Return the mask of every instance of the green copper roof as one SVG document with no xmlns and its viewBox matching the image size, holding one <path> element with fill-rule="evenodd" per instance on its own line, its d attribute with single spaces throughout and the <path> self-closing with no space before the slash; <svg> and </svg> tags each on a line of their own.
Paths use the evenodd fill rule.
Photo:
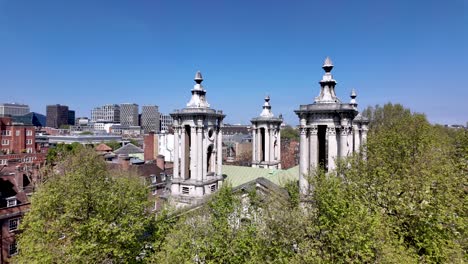
<svg viewBox="0 0 468 264">
<path fill-rule="evenodd" d="M 299 178 L 299 168 L 298 166 L 285 170 L 281 170 L 267 169 L 247 167 L 227 165 L 223 165 L 222 172 L 227 176 L 226 180 L 232 184 L 232 188 L 256 179 L 262 177 L 267 179 L 280 186 L 283 186 L 286 182 L 291 181 L 297 181 Z"/>
</svg>

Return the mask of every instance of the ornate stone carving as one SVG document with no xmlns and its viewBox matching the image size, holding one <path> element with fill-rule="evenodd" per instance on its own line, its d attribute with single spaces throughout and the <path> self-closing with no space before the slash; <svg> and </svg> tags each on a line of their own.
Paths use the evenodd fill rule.
<svg viewBox="0 0 468 264">
<path fill-rule="evenodd" d="M 313 125 L 311 126 L 309 131 L 310 135 L 317 135 L 318 133 L 318 127 L 319 126 Z"/>
<path fill-rule="evenodd" d="M 334 127 L 327 127 L 326 131 L 327 135 L 336 135 L 336 128 Z"/>
</svg>

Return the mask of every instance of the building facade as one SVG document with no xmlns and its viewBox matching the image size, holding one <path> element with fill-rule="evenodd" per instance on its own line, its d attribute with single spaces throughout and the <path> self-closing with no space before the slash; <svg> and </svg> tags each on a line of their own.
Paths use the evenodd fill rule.
<svg viewBox="0 0 468 264">
<path fill-rule="evenodd" d="M 225 116 L 221 111 L 212 109 L 206 99 L 206 92 L 201 84 L 203 80 L 201 73 L 197 72 L 194 79 L 196 83 L 192 91 L 192 96 L 186 107 L 171 114 L 175 138 L 174 141 L 174 158 L 173 177 L 171 185 L 171 196 L 176 206 L 180 206 L 198 203 L 203 197 L 216 191 L 221 185 L 224 179 L 222 175 L 222 123 Z M 181 150 L 179 154 L 179 145 Z"/>
<path fill-rule="evenodd" d="M 116 104 L 108 104 L 99 107 L 95 107 L 91 112 L 91 122 L 102 122 L 119 123 L 120 121 L 120 106 Z"/>
<path fill-rule="evenodd" d="M 49 127 L 55 128 L 59 128 L 63 125 L 68 125 L 68 114 L 69 110 L 68 106 L 64 105 L 57 104 L 55 105 L 47 105 L 46 110 L 46 126 Z"/>
<path fill-rule="evenodd" d="M 281 133 L 280 129 L 283 121 L 282 117 L 275 117 L 271 110 L 270 97 L 266 96 L 261 115 L 251 120 L 252 126 L 252 167 L 274 169 L 281 169 Z"/>
<path fill-rule="evenodd" d="M 160 130 L 163 131 L 170 131 L 171 127 L 172 129 L 173 120 L 171 115 L 167 115 L 160 113 Z"/>
<path fill-rule="evenodd" d="M 365 143 L 367 134 L 367 126 L 368 122 L 358 114 L 356 99 L 356 93 L 352 91 L 350 103 L 342 103 L 336 95 L 335 90 L 336 81 L 333 78 L 331 71 L 334 66 L 331 60 L 327 57 L 322 67 L 325 72 L 321 81 L 319 82 L 321 86 L 320 94 L 315 99 L 314 103 L 305 105 L 300 105 L 299 110 L 294 110 L 300 121 L 300 156 L 299 181 L 301 193 L 306 195 L 309 191 L 308 177 L 318 166 L 328 172 L 335 170 L 336 166 L 336 160 L 349 155 L 360 148 L 361 144 Z"/>
<path fill-rule="evenodd" d="M 158 106 L 154 105 L 145 105 L 147 106 L 142 106 L 141 121 L 141 126 L 145 134 L 146 134 L 152 131 L 158 133 L 160 130 L 160 117 L 159 110 Z"/>
<path fill-rule="evenodd" d="M 123 103 L 125 104 L 120 104 L 120 123 L 121 125 L 130 126 L 138 126 L 139 107 L 138 104 L 130 103 Z"/>
<path fill-rule="evenodd" d="M 0 150 L 1 154 L 7 154 L 30 153 L 36 153 L 35 131 L 35 127 L 32 125 L 17 124 L 12 122 L 12 117 L 0 117 Z"/>
<path fill-rule="evenodd" d="M 68 120 L 67 124 L 72 126 L 75 125 L 75 111 L 73 110 L 69 110 L 68 113 Z"/>
<path fill-rule="evenodd" d="M 0 116 L 20 116 L 28 114 L 30 111 L 30 109 L 28 105 L 15 103 L 3 103 L 1 104 L 0 105 Z"/>
</svg>

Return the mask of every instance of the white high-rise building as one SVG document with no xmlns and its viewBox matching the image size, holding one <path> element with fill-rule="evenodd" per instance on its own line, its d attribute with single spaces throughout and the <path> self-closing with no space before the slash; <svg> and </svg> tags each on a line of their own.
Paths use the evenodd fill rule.
<svg viewBox="0 0 468 264">
<path fill-rule="evenodd" d="M 139 125 L 138 118 L 139 112 L 139 108 L 138 104 L 130 103 L 122 103 L 124 104 L 120 104 L 120 123 L 121 125 L 132 126 L 137 126 Z"/>
<path fill-rule="evenodd" d="M 173 178 L 171 186 L 171 195 L 176 205 L 179 206 L 198 203 L 204 196 L 215 192 L 221 185 L 223 181 L 222 168 L 222 123 L 225 116 L 222 111 L 211 109 L 205 97 L 206 92 L 201 84 L 203 80 L 201 73 L 197 72 L 194 79 L 196 83 L 192 91 L 192 97 L 186 107 L 171 114 L 173 121 L 173 127 L 175 136 L 174 141 L 174 158 Z M 181 149 L 179 154 L 179 144 Z"/>
<path fill-rule="evenodd" d="M 28 105 L 16 103 L 3 103 L 1 104 L 0 105 L 0 115 L 20 116 L 28 114 L 30 111 L 30 109 Z"/>
<path fill-rule="evenodd" d="M 120 123 L 120 106 L 116 104 L 108 104 L 106 105 L 94 108 L 91 112 L 91 121 L 95 123 L 96 122 Z"/>
<path fill-rule="evenodd" d="M 163 131 L 170 131 L 168 130 L 172 127 L 173 121 L 171 115 L 167 115 L 160 113 L 160 130 Z"/>
</svg>

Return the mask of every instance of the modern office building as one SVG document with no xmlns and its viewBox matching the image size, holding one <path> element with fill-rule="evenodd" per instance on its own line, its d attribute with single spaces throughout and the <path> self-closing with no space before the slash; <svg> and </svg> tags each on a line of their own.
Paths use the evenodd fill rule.
<svg viewBox="0 0 468 264">
<path fill-rule="evenodd" d="M 3 116 L 8 116 L 6 115 L 13 116 L 20 116 L 28 114 L 30 111 L 30 109 L 28 105 L 16 103 L 3 103 L 1 104 L 0 105 L 0 115 Z"/>
<path fill-rule="evenodd" d="M 104 122 L 119 123 L 120 121 L 120 106 L 116 104 L 109 104 L 98 107 L 95 107 L 91 112 L 91 121 L 94 122 Z"/>
<path fill-rule="evenodd" d="M 46 125 L 46 116 L 35 112 L 31 112 L 29 113 L 24 115 L 18 116 L 12 116 L 12 121 L 16 123 L 22 123 L 25 125 L 32 125 L 38 127 L 45 127 Z"/>
<path fill-rule="evenodd" d="M 160 116 L 160 130 L 163 131 L 169 131 L 172 126 L 173 120 L 171 116 L 170 115 L 166 115 L 161 113 Z"/>
<path fill-rule="evenodd" d="M 46 110 L 46 126 L 49 127 L 55 128 L 59 128 L 63 125 L 68 125 L 68 120 L 69 110 L 68 106 L 64 105 L 57 104 L 55 105 L 47 105 Z"/>
<path fill-rule="evenodd" d="M 120 124 L 130 126 L 138 126 L 138 120 L 139 108 L 138 104 L 130 103 L 122 103 L 124 104 L 120 104 Z"/>
<path fill-rule="evenodd" d="M 75 111 L 73 110 L 69 110 L 68 113 L 68 125 L 75 125 Z"/>
<path fill-rule="evenodd" d="M 158 106 L 154 105 L 147 105 L 142 107 L 141 122 L 141 126 L 144 131 L 145 134 L 150 132 L 151 131 L 156 132 L 156 133 L 160 131 L 160 116 L 158 108 Z"/>
</svg>

